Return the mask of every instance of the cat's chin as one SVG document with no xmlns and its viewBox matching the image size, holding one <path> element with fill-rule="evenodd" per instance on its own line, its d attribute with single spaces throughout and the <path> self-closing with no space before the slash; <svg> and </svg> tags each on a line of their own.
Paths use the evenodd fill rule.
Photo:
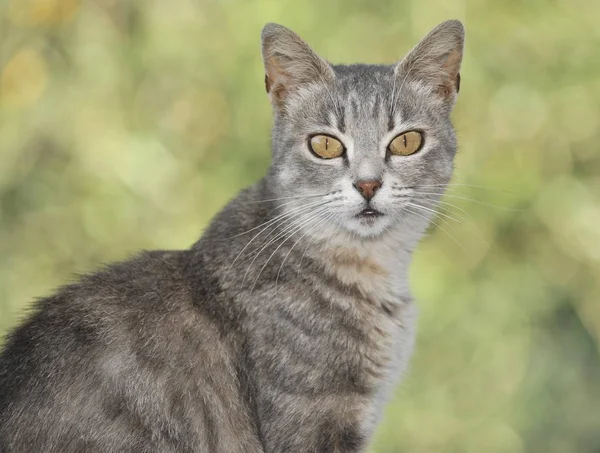
<svg viewBox="0 0 600 453">
<path fill-rule="evenodd" d="M 391 222 L 390 217 L 379 212 L 375 211 L 374 213 L 364 212 L 352 218 L 347 221 L 346 228 L 352 233 L 366 239 L 375 239 L 382 236 L 388 229 Z"/>
</svg>

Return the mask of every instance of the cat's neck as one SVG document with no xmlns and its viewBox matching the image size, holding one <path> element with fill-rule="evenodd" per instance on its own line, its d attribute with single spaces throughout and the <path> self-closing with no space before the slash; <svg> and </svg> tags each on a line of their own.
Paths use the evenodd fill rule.
<svg viewBox="0 0 600 453">
<path fill-rule="evenodd" d="M 409 267 L 416 240 L 407 241 L 396 235 L 390 234 L 384 235 L 380 238 L 365 241 L 342 233 L 325 241 L 316 242 L 311 251 L 313 259 L 320 261 L 326 271 L 339 279 L 341 283 L 358 287 L 368 297 L 384 305 L 391 305 L 401 304 L 403 300 L 409 299 L 408 276 Z"/>
</svg>

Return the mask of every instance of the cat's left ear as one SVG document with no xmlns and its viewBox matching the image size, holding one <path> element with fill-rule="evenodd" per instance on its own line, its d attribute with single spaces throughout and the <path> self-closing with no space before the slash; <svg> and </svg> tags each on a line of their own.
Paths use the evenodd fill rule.
<svg viewBox="0 0 600 453">
<path fill-rule="evenodd" d="M 433 95 L 451 105 L 454 103 L 460 87 L 460 69 L 463 53 L 465 31 L 461 22 L 457 20 L 449 20 L 437 26 L 418 43 L 397 65 L 395 69 L 396 74 L 402 81 L 411 80 L 422 83 L 431 89 Z"/>
<path fill-rule="evenodd" d="M 330 83 L 334 78 L 334 72 L 330 65 L 316 54 L 296 33 L 278 24 L 270 23 L 263 28 L 262 35 L 262 51 L 265 69 L 265 86 L 273 105 L 280 110 L 284 109 L 288 97 L 300 87 L 314 82 L 321 83 Z"/>
</svg>

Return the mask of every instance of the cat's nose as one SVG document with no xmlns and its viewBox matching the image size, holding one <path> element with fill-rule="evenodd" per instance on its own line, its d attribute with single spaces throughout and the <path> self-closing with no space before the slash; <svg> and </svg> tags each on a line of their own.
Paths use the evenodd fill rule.
<svg viewBox="0 0 600 453">
<path fill-rule="evenodd" d="M 368 180 L 366 181 L 359 181 L 353 185 L 362 195 L 367 201 L 371 200 L 374 196 L 376 192 L 382 185 L 382 181 L 378 180 Z"/>
</svg>

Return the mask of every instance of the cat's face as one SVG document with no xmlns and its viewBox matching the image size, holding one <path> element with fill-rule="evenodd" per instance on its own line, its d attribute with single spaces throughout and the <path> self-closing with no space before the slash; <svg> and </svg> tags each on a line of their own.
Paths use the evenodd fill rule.
<svg viewBox="0 0 600 453">
<path fill-rule="evenodd" d="M 459 22 L 452 21 L 440 25 L 397 65 L 387 66 L 358 65 L 333 66 L 318 57 L 292 32 L 280 26 L 268 25 L 263 33 L 263 51 L 267 75 L 266 81 L 275 113 L 273 133 L 273 163 L 270 176 L 274 189 L 289 217 L 301 229 L 332 232 L 340 230 L 365 238 L 373 238 L 411 226 L 426 226 L 441 192 L 451 178 L 456 142 L 449 115 L 457 93 L 463 41 L 463 29 Z"/>
</svg>

